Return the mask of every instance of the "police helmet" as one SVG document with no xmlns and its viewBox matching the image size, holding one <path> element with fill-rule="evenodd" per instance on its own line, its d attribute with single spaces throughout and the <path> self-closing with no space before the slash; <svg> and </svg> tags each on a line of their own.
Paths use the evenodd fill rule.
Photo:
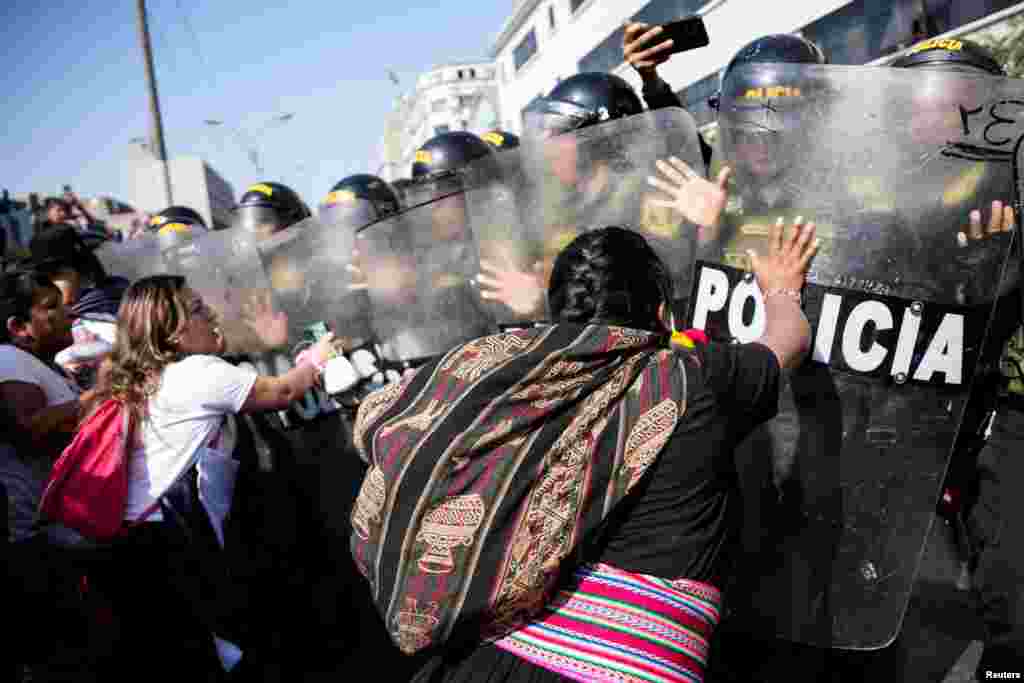
<svg viewBox="0 0 1024 683">
<path fill-rule="evenodd" d="M 153 215 L 149 221 L 149 232 L 158 232 L 162 226 L 168 223 L 178 222 L 193 225 L 197 225 L 205 229 L 209 229 L 205 221 L 199 213 L 193 209 L 185 206 L 176 205 L 167 208 Z"/>
<path fill-rule="evenodd" d="M 329 224 L 345 224 L 357 229 L 397 213 L 401 209 L 399 197 L 395 191 L 387 182 L 376 176 L 367 174 L 357 174 L 346 177 L 334 185 L 319 207 L 319 217 L 322 222 Z"/>
<path fill-rule="evenodd" d="M 262 182 L 250 186 L 243 194 L 235 210 L 234 224 L 253 233 L 260 238 L 268 236 L 285 229 L 298 222 L 311 216 L 310 210 L 296 192 L 283 184 L 272 182 Z"/>
<path fill-rule="evenodd" d="M 458 131 L 440 134 L 430 139 L 417 150 L 412 168 L 412 182 L 403 188 L 407 206 L 412 207 L 466 189 L 472 182 L 470 178 L 491 179 L 497 166 L 493 147 L 472 133 Z"/>
<path fill-rule="evenodd" d="M 971 40 L 959 39 L 931 39 L 918 44 L 891 62 L 889 66 L 900 68 L 918 68 L 922 67 L 939 68 L 946 70 L 964 70 L 977 71 L 996 76 L 1006 76 L 1006 71 L 989 50 Z"/>
<path fill-rule="evenodd" d="M 459 170 L 475 160 L 493 154 L 493 148 L 474 134 L 463 131 L 442 133 L 430 139 L 417 150 L 411 173 L 414 180 L 430 175 Z"/>
<path fill-rule="evenodd" d="M 752 80 L 742 79 L 729 80 L 735 69 L 743 65 L 759 63 L 794 64 L 827 64 L 828 60 L 821 48 L 811 41 L 794 34 L 774 34 L 758 38 L 742 47 L 719 74 L 720 91 L 710 98 L 709 103 L 713 109 L 718 109 L 722 93 L 728 80 L 731 94 L 755 92 L 765 88 L 773 88 L 776 93 L 785 93 L 787 87 L 799 91 L 799 85 L 782 83 L 782 71 L 773 73 L 769 70 L 758 71 Z"/>
<path fill-rule="evenodd" d="M 519 137 L 511 133 L 500 130 L 492 130 L 482 135 L 481 139 L 493 146 L 498 151 L 518 148 L 520 144 Z"/>
<path fill-rule="evenodd" d="M 561 81 L 546 97 L 540 98 L 530 105 L 524 114 L 524 123 L 530 136 L 544 138 L 565 133 L 599 123 L 642 113 L 643 107 L 640 99 L 627 81 L 609 73 L 584 72 Z"/>
<path fill-rule="evenodd" d="M 162 252 L 176 249 L 190 242 L 199 235 L 208 232 L 207 224 L 196 211 L 188 207 L 182 206 L 171 206 L 156 214 L 150 219 L 150 229 L 156 232 L 159 247 Z"/>
</svg>

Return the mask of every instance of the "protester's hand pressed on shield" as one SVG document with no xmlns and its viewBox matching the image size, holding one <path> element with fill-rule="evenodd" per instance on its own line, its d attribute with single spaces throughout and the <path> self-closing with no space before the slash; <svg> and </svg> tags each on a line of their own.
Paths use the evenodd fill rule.
<svg viewBox="0 0 1024 683">
<path fill-rule="evenodd" d="M 793 231 L 786 235 L 783 219 L 779 218 L 769 233 L 767 254 L 761 256 L 752 250 L 748 251 L 751 265 L 764 298 L 766 324 L 764 333 L 759 341 L 769 347 L 775 354 L 782 368 L 792 368 L 800 364 L 810 347 L 811 333 L 810 326 L 800 307 L 802 301 L 801 293 L 810 264 L 818 247 L 818 240 L 814 238 L 815 228 L 814 223 L 806 223 L 801 217 L 794 220 Z"/>
<path fill-rule="evenodd" d="M 816 229 L 814 223 L 805 223 L 802 217 L 795 218 L 793 228 L 787 237 L 783 220 L 781 216 L 769 231 L 768 255 L 760 255 L 751 249 L 748 253 L 752 268 L 762 292 L 767 296 L 776 291 L 786 290 L 799 292 L 803 287 L 810 263 L 818 247 L 818 240 L 814 238 Z"/>
<path fill-rule="evenodd" d="M 258 336 L 260 340 L 270 348 L 277 348 L 287 343 L 288 339 L 288 316 L 283 312 L 275 310 L 269 292 L 255 292 L 242 305 L 242 318 L 246 325 Z"/>
<path fill-rule="evenodd" d="M 651 205 L 670 208 L 678 212 L 687 220 L 703 229 L 699 235 L 702 240 L 711 238 L 716 231 L 728 199 L 728 185 L 733 170 L 727 166 L 722 168 L 715 182 L 705 179 L 688 165 L 677 157 L 671 157 L 667 160 L 657 160 L 656 166 L 661 175 L 648 177 L 649 184 L 665 193 L 666 197 L 652 197 L 649 201 Z"/>
<path fill-rule="evenodd" d="M 544 265 L 539 261 L 535 262 L 529 271 L 524 271 L 514 266 L 514 262 L 511 253 L 503 253 L 491 258 L 480 259 L 480 272 L 476 279 L 480 287 L 480 295 L 482 299 L 501 302 L 519 316 L 538 316 L 544 309 L 545 288 Z"/>
</svg>

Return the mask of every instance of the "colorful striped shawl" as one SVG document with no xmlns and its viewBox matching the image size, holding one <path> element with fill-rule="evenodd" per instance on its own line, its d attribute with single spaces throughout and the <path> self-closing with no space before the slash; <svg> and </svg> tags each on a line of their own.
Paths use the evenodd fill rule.
<svg viewBox="0 0 1024 683">
<path fill-rule="evenodd" d="M 702 681 L 712 634 L 719 621 L 721 600 L 719 591 L 710 585 L 684 579 L 672 581 L 622 571 L 608 565 L 583 565 L 575 573 L 574 579 L 535 620 L 495 642 L 495 646 L 572 680 L 587 683 L 698 683 Z"/>
<path fill-rule="evenodd" d="M 565 559 L 575 553 L 655 460 L 686 410 L 686 383 L 680 360 L 694 357 L 684 349 L 669 350 L 665 335 L 619 327 L 558 324 L 487 337 L 459 346 L 402 382 L 370 395 L 360 408 L 355 427 L 356 445 L 371 466 L 353 508 L 352 552 L 395 643 L 409 654 L 447 641 L 456 629 L 486 640 L 498 638 L 527 622 L 547 604 Z"/>
</svg>

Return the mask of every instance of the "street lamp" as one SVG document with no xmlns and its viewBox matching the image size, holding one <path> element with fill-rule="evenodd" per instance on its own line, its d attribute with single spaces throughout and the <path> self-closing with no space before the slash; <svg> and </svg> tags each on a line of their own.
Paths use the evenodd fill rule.
<svg viewBox="0 0 1024 683">
<path fill-rule="evenodd" d="M 258 136 L 275 124 L 286 123 L 294 118 L 294 112 L 276 115 L 267 121 L 253 134 L 244 133 L 240 128 L 233 126 L 228 126 L 237 143 L 246 151 L 247 156 L 259 175 L 263 175 L 264 171 L 260 162 Z M 218 127 L 226 125 L 222 119 L 204 119 L 204 124 L 213 127 Z"/>
</svg>

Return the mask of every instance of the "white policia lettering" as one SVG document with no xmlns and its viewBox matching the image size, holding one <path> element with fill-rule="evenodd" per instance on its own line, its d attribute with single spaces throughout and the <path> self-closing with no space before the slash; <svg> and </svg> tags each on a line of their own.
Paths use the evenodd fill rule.
<svg viewBox="0 0 1024 683">
<path fill-rule="evenodd" d="M 920 333 L 921 315 L 907 307 L 903 313 L 895 349 L 888 348 L 874 340 L 868 349 L 863 349 L 861 339 L 865 328 L 871 324 L 876 331 L 893 329 L 896 323 L 893 311 L 883 301 L 865 300 L 855 305 L 848 315 L 842 330 L 837 327 L 844 298 L 840 294 L 827 293 L 824 297 L 813 343 L 813 360 L 827 365 L 832 360 L 838 335 L 839 353 L 849 368 L 858 372 L 869 373 L 878 370 L 888 359 L 892 359 L 891 376 L 904 375 L 918 381 L 930 381 L 936 373 L 943 373 L 945 384 L 958 385 L 963 382 L 964 348 L 964 315 L 945 313 L 916 369 L 911 376 L 911 364 Z M 703 265 L 699 277 L 692 325 L 698 329 L 704 329 L 710 313 L 726 311 L 729 333 L 742 344 L 754 341 L 763 335 L 766 323 L 762 294 L 755 280 L 743 280 L 730 289 L 728 274 L 723 271 Z M 751 300 L 755 309 L 752 318 L 748 321 L 743 313 Z"/>
</svg>

